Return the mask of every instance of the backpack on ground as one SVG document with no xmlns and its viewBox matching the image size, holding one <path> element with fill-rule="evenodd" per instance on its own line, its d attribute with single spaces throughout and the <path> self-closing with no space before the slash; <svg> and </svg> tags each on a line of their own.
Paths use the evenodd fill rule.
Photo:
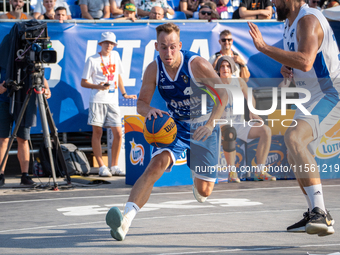
<svg viewBox="0 0 340 255">
<path fill-rule="evenodd" d="M 77 146 L 73 144 L 68 143 L 66 144 L 61 144 L 61 148 L 63 152 L 64 159 L 67 166 L 67 171 L 69 175 L 69 176 L 74 175 L 82 175 L 84 176 L 89 175 L 90 171 L 90 165 L 86 156 L 84 152 L 78 150 Z"/>
<path fill-rule="evenodd" d="M 49 155 L 47 148 L 45 146 L 44 142 L 40 142 L 39 153 L 39 157 L 42 170 L 43 173 L 39 174 L 40 177 L 47 177 L 52 176 L 52 172 L 51 167 Z M 55 142 L 51 141 L 52 145 L 52 156 L 54 164 L 55 169 L 56 177 L 63 177 L 67 174 L 63 171 L 61 163 L 57 158 L 57 154 Z"/>
</svg>

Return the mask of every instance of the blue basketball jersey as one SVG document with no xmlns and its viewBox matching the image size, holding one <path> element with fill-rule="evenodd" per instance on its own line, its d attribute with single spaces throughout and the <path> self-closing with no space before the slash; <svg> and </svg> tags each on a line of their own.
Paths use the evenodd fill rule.
<svg viewBox="0 0 340 255">
<path fill-rule="evenodd" d="M 206 111 L 208 115 L 211 112 L 214 105 L 214 100 L 206 92 L 206 87 L 202 84 L 197 83 L 193 76 L 190 65 L 191 61 L 199 55 L 189 51 L 180 51 L 181 57 L 181 63 L 175 78 L 174 80 L 171 79 L 166 70 L 159 56 L 156 59 L 158 71 L 157 72 L 156 84 L 161 96 L 166 102 L 167 107 L 172 118 L 179 120 L 187 120 L 191 118 L 197 118 L 202 116 L 202 108 L 201 104 L 203 93 L 207 99 L 207 107 Z"/>
</svg>

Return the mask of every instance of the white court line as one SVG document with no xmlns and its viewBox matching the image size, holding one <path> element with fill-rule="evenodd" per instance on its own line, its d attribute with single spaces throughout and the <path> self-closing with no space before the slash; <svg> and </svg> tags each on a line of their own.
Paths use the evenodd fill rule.
<svg viewBox="0 0 340 255">
<path fill-rule="evenodd" d="M 319 245 L 298 245 L 283 247 L 285 246 L 280 247 L 276 246 L 271 247 L 253 248 L 248 248 L 240 249 L 242 248 L 236 249 L 214 250 L 215 251 L 196 251 L 190 252 L 170 253 L 162 253 L 158 255 L 174 255 L 193 254 L 197 254 L 201 253 L 205 254 L 212 253 L 220 253 L 224 252 L 225 253 L 241 251 L 254 251 L 269 250 L 273 250 L 292 249 L 304 248 L 315 247 L 319 247 L 340 246 L 340 244 L 321 244 Z"/>
<path fill-rule="evenodd" d="M 252 211 L 248 211 L 230 212 L 216 213 L 194 214 L 190 213 L 190 214 L 177 215 L 167 216 L 159 216 L 151 217 L 139 218 L 135 218 L 134 221 L 150 220 L 159 219 L 177 218 L 184 217 L 192 217 L 196 216 L 198 217 L 205 216 L 222 215 L 226 215 L 231 214 L 229 215 L 242 214 L 251 214 L 258 213 L 262 214 L 265 213 L 288 212 L 292 212 L 301 211 L 301 209 L 292 209 L 290 210 L 272 210 Z M 73 226 L 86 225 L 96 224 L 96 225 L 100 224 L 105 223 L 105 220 L 101 221 L 91 222 L 80 223 L 64 224 L 60 225 L 42 226 L 29 228 L 15 229 L 1 230 L 0 233 L 14 232 L 27 231 L 37 230 L 42 229 L 57 228 Z M 332 210 L 340 210 L 340 208 L 332 208 Z"/>
<path fill-rule="evenodd" d="M 64 200 L 83 199 L 87 199 L 96 198 L 94 199 L 103 198 L 109 198 L 128 197 L 129 195 L 130 194 L 126 194 L 122 195 L 101 196 L 74 197 L 59 198 L 43 199 L 23 200 L 14 201 L 10 201 L 0 202 L 0 204 L 25 203 L 51 201 Z M 245 189 L 225 190 L 214 190 L 213 193 L 231 192 L 248 191 L 270 190 L 291 189 L 296 189 L 296 188 L 300 189 L 300 187 L 298 186 L 292 186 L 288 187 L 281 187 L 261 188 Z M 151 193 L 151 196 L 166 195 L 192 194 L 192 191 L 188 191 L 186 192 L 179 192 Z M 340 187 L 340 185 L 322 185 L 323 188 L 334 187 Z"/>
</svg>

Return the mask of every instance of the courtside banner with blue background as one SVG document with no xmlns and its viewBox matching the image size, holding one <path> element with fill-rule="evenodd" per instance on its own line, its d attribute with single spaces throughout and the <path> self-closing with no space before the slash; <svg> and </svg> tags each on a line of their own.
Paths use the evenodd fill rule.
<svg viewBox="0 0 340 255">
<path fill-rule="evenodd" d="M 94 24 L 84 23 L 80 24 L 68 23 L 61 24 L 57 23 L 48 23 L 48 34 L 51 38 L 53 49 L 57 51 L 58 62 L 45 67 L 45 76 L 52 91 L 52 98 L 48 100 L 55 123 L 60 132 L 90 131 L 91 127 L 87 125 L 88 103 L 91 91 L 80 86 L 82 72 L 87 58 L 101 50 L 97 43 L 102 32 L 111 31 L 116 34 L 118 45 L 115 49 L 120 55 L 124 69 L 123 80 L 128 94 L 139 94 L 141 86 L 143 72 L 149 63 L 153 61 L 157 55 L 154 44 L 156 39 L 156 27 L 160 24 L 154 23 L 108 23 Z M 256 50 L 248 32 L 248 26 L 246 22 L 233 23 L 177 23 L 181 29 L 181 40 L 183 44 L 183 49 L 196 52 L 206 59 L 221 49 L 218 41 L 221 30 L 227 29 L 232 32 L 234 41 L 233 50 L 237 51 L 247 62 L 252 78 L 282 78 L 280 71 L 281 65 Z M 259 22 L 258 25 L 267 43 L 282 48 L 282 39 L 283 23 L 277 22 Z M 0 23 L 0 40 L 9 33 L 14 23 Z M 120 107 L 135 107 L 135 101 L 124 100 L 120 94 Z M 41 133 L 41 125 L 38 117 L 38 125 L 32 129 L 32 133 Z M 162 108 L 159 104 L 159 96 L 156 91 L 152 104 Z M 261 86 L 266 86 L 266 84 L 254 82 L 248 85 L 252 87 Z M 131 112 L 127 113 L 122 109 L 122 116 Z"/>
</svg>

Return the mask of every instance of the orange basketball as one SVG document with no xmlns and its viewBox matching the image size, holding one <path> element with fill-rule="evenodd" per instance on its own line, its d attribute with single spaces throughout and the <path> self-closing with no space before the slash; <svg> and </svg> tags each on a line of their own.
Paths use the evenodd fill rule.
<svg viewBox="0 0 340 255">
<path fill-rule="evenodd" d="M 151 120 L 146 119 L 146 120 L 143 131 L 144 136 L 147 142 L 153 146 L 158 147 L 166 147 L 172 143 L 175 139 L 177 135 L 177 126 L 173 119 L 167 115 L 165 114 L 164 113 L 163 117 L 157 116 L 157 119 L 152 116 Z"/>
</svg>

